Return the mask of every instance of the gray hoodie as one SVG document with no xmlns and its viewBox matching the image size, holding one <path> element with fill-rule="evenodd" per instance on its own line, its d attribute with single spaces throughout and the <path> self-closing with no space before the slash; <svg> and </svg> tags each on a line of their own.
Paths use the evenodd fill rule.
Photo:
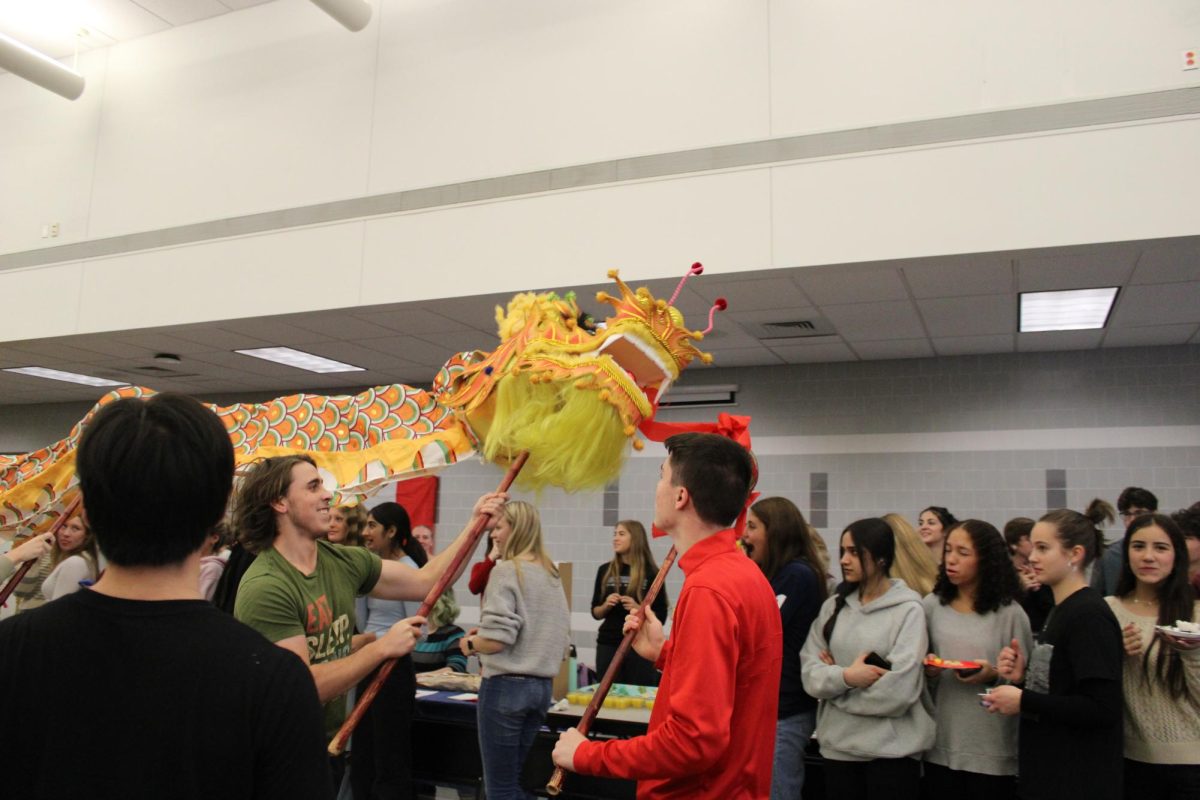
<svg viewBox="0 0 1200 800">
<path fill-rule="evenodd" d="M 928 651 L 925 618 L 920 596 L 898 579 L 892 579 L 884 595 L 863 606 L 856 591 L 851 593 L 837 620 L 832 636 L 832 648 L 821 633 L 835 609 L 835 596 L 825 601 L 801 651 L 802 681 L 806 692 L 819 700 L 816 734 L 823 757 L 846 761 L 861 761 L 879 758 L 918 757 L 934 743 L 935 728 L 925 684 L 923 660 Z M 892 669 L 869 688 L 850 688 L 843 679 L 844 670 L 862 653 L 873 651 L 892 663 Z M 836 664 L 827 666 L 820 660 L 819 653 L 829 649 Z"/>
</svg>

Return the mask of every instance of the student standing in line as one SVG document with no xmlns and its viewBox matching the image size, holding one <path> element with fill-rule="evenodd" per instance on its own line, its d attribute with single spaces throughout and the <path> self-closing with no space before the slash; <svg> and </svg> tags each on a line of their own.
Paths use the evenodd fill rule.
<svg viewBox="0 0 1200 800">
<path fill-rule="evenodd" d="M 934 725 L 926 694 L 923 665 L 928 643 L 922 599 L 901 581 L 889 577 L 895 549 L 893 531 L 883 519 L 869 518 L 853 522 L 842 534 L 840 548 L 844 581 L 835 594 L 824 603 L 800 654 L 804 689 L 820 701 L 816 732 L 824 762 L 826 789 L 830 800 L 914 800 L 919 796 L 920 757 L 934 742 Z"/>
<path fill-rule="evenodd" d="M 936 561 L 940 564 L 942 558 L 946 534 L 958 521 L 952 513 L 944 507 L 932 506 L 923 509 L 918 518 L 918 532 L 922 540 L 929 549 Z"/>
<path fill-rule="evenodd" d="M 615 527 L 613 535 L 613 560 L 598 567 L 591 606 L 592 618 L 603 621 L 597 633 L 596 671 L 601 678 L 605 675 L 613 657 L 623 638 L 622 630 L 626 616 L 637 609 L 657 574 L 658 568 L 648 543 L 644 526 L 636 520 L 621 520 Z M 651 663 L 631 650 L 626 655 L 614 682 L 645 686 L 659 686 L 659 673 Z M 665 585 L 650 605 L 657 618 L 666 620 L 668 607 Z"/>
<path fill-rule="evenodd" d="M 1029 564 L 1029 556 L 1033 549 L 1031 533 L 1036 521 L 1026 517 L 1015 517 L 1006 523 L 1004 529 L 1004 539 L 1009 548 L 1013 564 L 1022 588 L 1020 602 L 1029 619 L 1031 629 L 1035 634 L 1041 630 L 1054 604 L 1053 591 L 1048 587 L 1041 584 Z"/>
<path fill-rule="evenodd" d="M 807 523 L 801 512 L 791 501 L 781 497 L 769 497 L 756 502 L 748 513 L 743 545 L 751 559 L 760 567 L 776 595 L 782 620 L 784 646 L 770 800 L 800 800 L 805 778 L 804 756 L 816 724 L 816 700 L 806 693 L 802 685 L 800 651 L 821 606 L 828 594 L 818 554 Z"/>
<path fill-rule="evenodd" d="M 1031 653 L 1026 653 L 1016 641 L 1000 652 L 998 666 L 999 675 L 1015 684 L 995 687 L 981 701 L 988 710 L 1008 716 L 1020 714 L 1018 796 L 1024 800 L 1055 800 L 1075 796 L 1092 800 L 1119 800 L 1122 793 L 1122 634 L 1111 609 L 1085 579 L 1086 569 L 1105 546 L 1100 526 L 1112 517 L 1112 506 L 1097 498 L 1083 514 L 1063 508 L 1044 515 L 1034 527 L 1031 537 L 1034 548 L 1028 560 L 1039 580 L 1054 592 L 1055 607 Z"/>
<path fill-rule="evenodd" d="M 925 756 L 925 778 L 928 797 L 969 797 L 975 800 L 1008 800 L 1015 795 L 1017 767 L 1017 719 L 988 715 L 979 705 L 979 693 L 999 678 L 996 668 L 1000 651 L 1015 639 L 1026 653 L 1032 646 L 1030 624 L 1018 601 L 1020 585 L 1004 539 L 992 524 L 973 519 L 960 522 L 949 531 L 944 558 L 934 592 L 923 599 L 932 653 L 948 660 L 980 662 L 983 668 L 971 671 L 925 667 L 935 700 L 936 740 Z"/>
<path fill-rule="evenodd" d="M 497 539 L 504 543 L 503 558 L 492 571 L 481 610 L 479 627 L 460 640 L 462 655 L 479 654 L 483 677 L 478 696 L 478 732 L 486 798 L 492 800 L 533 797 L 519 786 L 522 768 L 551 703 L 552 677 L 557 674 L 570 642 L 569 612 L 558 570 L 544 547 L 538 510 L 527 502 L 513 501 L 506 504 L 496 525 Z"/>
<path fill-rule="evenodd" d="M 904 581 L 907 586 L 923 597 L 927 596 L 933 589 L 938 577 L 939 561 L 935 558 L 918 533 L 904 517 L 895 513 L 890 513 L 881 517 L 892 529 L 896 544 L 896 554 L 892 569 L 892 576 Z"/>
<path fill-rule="evenodd" d="M 1113 596 L 1121 573 L 1124 548 L 1123 538 L 1119 538 L 1106 547 L 1094 564 L 1090 579 L 1090 585 L 1103 596 Z M 1117 509 L 1123 527 L 1127 527 L 1136 518 L 1142 515 L 1157 512 L 1159 503 L 1158 498 L 1149 490 L 1139 487 L 1126 487 L 1120 494 L 1117 501 Z"/>
<path fill-rule="evenodd" d="M 1200 797 L 1200 641 L 1179 638 L 1160 632 L 1156 637 L 1155 624 L 1173 628 L 1178 620 L 1193 621 L 1200 619 L 1200 605 L 1187 581 L 1187 553 L 1183 533 L 1169 516 L 1148 513 L 1132 520 L 1123 539 L 1124 558 L 1115 596 L 1105 598 L 1122 627 L 1125 655 L 1123 680 L 1125 708 L 1124 739 L 1125 798 L 1146 797 L 1161 800 L 1195 800 Z"/>
<path fill-rule="evenodd" d="M 80 581 L 94 582 L 100 575 L 100 556 L 96 541 L 83 515 L 79 514 L 70 519 L 58 532 L 52 559 L 53 568 L 42 583 L 41 592 L 47 602 L 52 601 L 80 590 Z"/>
<path fill-rule="evenodd" d="M 397 659 L 387 679 L 381 687 L 373 704 L 368 707 L 355 731 L 349 780 L 356 800 L 411 800 L 416 796 L 412 777 L 412 719 L 415 708 L 415 673 L 411 654 Z M 365 547 L 384 561 L 398 562 L 416 570 L 428 562 L 424 549 L 412 538 L 410 519 L 405 509 L 394 501 L 377 504 L 368 513 L 363 538 Z M 419 606 L 418 602 L 369 597 L 365 598 L 366 611 L 362 630 L 373 640 L 386 635 L 393 625 L 414 615 Z M 375 677 L 376 669 L 360 683 L 357 694 L 361 697 Z"/>
</svg>

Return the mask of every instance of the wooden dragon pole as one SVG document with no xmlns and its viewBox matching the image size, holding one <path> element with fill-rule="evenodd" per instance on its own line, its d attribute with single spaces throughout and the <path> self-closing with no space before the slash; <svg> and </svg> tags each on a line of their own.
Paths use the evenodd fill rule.
<svg viewBox="0 0 1200 800">
<path fill-rule="evenodd" d="M 20 582 L 34 565 L 38 559 L 34 559 L 26 562 L 20 566 L 0 592 L 0 607 L 4 604 Z M 81 503 L 82 495 L 77 493 L 75 498 L 67 506 L 59 517 L 55 521 L 48 532 L 53 536 L 74 516 Z"/>
</svg>

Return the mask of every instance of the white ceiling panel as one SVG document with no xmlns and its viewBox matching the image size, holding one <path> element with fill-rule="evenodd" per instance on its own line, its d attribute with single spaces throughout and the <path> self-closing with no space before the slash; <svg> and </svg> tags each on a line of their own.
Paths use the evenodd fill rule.
<svg viewBox="0 0 1200 800">
<path fill-rule="evenodd" d="M 1001 255 L 989 258 L 984 257 L 961 260 L 940 260 L 932 263 L 919 263 L 903 266 L 902 271 L 915 298 L 935 298 L 974 295 L 1002 294 L 1012 292 L 1016 283 L 1011 258 Z"/>
<path fill-rule="evenodd" d="M 89 0 L 88 5 L 95 10 L 97 26 L 108 35 L 119 41 L 124 41 L 151 34 L 164 30 L 172 26 L 167 20 L 149 11 L 141 5 L 131 0 Z"/>
<path fill-rule="evenodd" d="M 1099 347 L 1105 331 L 1101 330 L 1055 331 L 1025 333 L 1017 333 L 1017 348 L 1019 352 L 1053 351 L 1093 349 Z"/>
<path fill-rule="evenodd" d="M 756 347 L 714 351 L 714 360 L 711 366 L 716 368 L 775 365 L 784 363 L 780 357 L 765 347 Z M 702 364 L 694 363 L 688 370 L 704 369 Z"/>
<path fill-rule="evenodd" d="M 947 356 L 1013 352 L 1015 347 L 1015 338 L 1013 334 L 992 334 L 942 338 L 933 338 L 933 345 L 938 355 Z"/>
<path fill-rule="evenodd" d="M 1119 294 L 1116 307 L 1111 316 L 1110 325 L 1117 327 L 1129 327 L 1183 323 L 1200 323 L 1200 283 L 1171 283 L 1131 286 L 1125 287 Z"/>
<path fill-rule="evenodd" d="M 1200 281 L 1200 251 L 1193 245 L 1178 243 L 1167 246 L 1147 248 L 1143 253 L 1132 276 L 1132 284 L 1145 284 Z"/>
<path fill-rule="evenodd" d="M 810 306 L 808 299 L 787 276 L 774 278 L 741 280 L 734 282 L 725 281 L 697 282 L 693 288 L 699 294 L 711 303 L 719 297 L 725 298 L 731 311 L 747 312 L 767 310 L 783 310 Z"/>
<path fill-rule="evenodd" d="M 793 364 L 846 361 L 854 361 L 858 358 L 846 344 L 839 342 L 828 342 L 819 344 L 803 345 L 795 345 L 772 348 L 773 352 L 787 363 Z"/>
<path fill-rule="evenodd" d="M 392 311 L 353 311 L 354 316 L 373 324 L 398 333 L 418 335 L 470 329 L 472 325 L 419 308 L 406 308 Z M 491 307 L 482 305 L 476 311 L 475 318 L 484 313 L 488 315 L 484 318 L 471 320 L 476 325 L 484 325 L 492 320 Z M 494 322 L 487 327 L 494 328 Z"/>
<path fill-rule="evenodd" d="M 890 266 L 865 268 L 857 266 L 849 266 L 796 269 L 792 272 L 794 279 L 815 304 L 820 306 L 908 299 L 908 292 L 897 270 Z"/>
<path fill-rule="evenodd" d="M 896 339 L 877 341 L 860 341 L 853 344 L 854 349 L 862 360 L 877 360 L 932 357 L 935 353 L 929 340 L 925 338 L 918 339 Z"/>
<path fill-rule="evenodd" d="M 311 346 L 311 353 L 361 367 L 369 370 L 392 369 L 419 366 L 396 355 L 366 348 L 354 342 L 340 341 L 315 344 Z"/>
<path fill-rule="evenodd" d="M 875 341 L 887 338 L 913 339 L 925 336 L 925 332 L 915 308 L 909 300 L 822 306 L 821 310 L 842 337 L 849 342 L 866 341 Z"/>
<path fill-rule="evenodd" d="M 1092 288 L 1124 285 L 1131 275 L 1140 251 L 1126 246 L 1115 246 L 1109 250 L 1094 250 L 1085 254 L 1024 258 L 1018 259 L 1018 286 L 1020 292 Z"/>
<path fill-rule="evenodd" d="M 174 26 L 183 25 L 227 13 L 231 10 L 217 0 L 136 0 L 137 4 Z"/>
<path fill-rule="evenodd" d="M 221 329 L 274 343 L 289 342 L 294 346 L 332 340 L 332 336 L 308 330 L 271 318 L 253 318 L 224 321 L 220 323 Z"/>
<path fill-rule="evenodd" d="M 1016 331 L 1016 297 L 1011 295 L 986 295 L 917 300 L 917 304 L 931 336 L 937 338 L 976 336 L 991 334 L 1010 334 Z"/>
<path fill-rule="evenodd" d="M 1139 327 L 1112 328 L 1107 331 L 1102 343 L 1102 347 L 1160 346 L 1185 344 L 1200 328 L 1197 324 L 1178 324 L 1176 325 L 1155 325 Z"/>
</svg>

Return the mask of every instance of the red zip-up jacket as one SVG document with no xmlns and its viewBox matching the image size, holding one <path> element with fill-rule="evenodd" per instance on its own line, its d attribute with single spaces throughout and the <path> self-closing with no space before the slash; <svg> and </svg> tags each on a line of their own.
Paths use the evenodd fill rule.
<svg viewBox="0 0 1200 800">
<path fill-rule="evenodd" d="M 579 773 L 639 780 L 637 796 L 642 800 L 674 798 L 729 800 L 769 798 L 782 656 L 781 618 L 774 594 L 758 566 L 735 547 L 735 532 L 726 529 L 693 545 L 678 561 L 686 577 L 674 614 L 673 628 L 656 665 L 664 672 L 646 735 L 627 740 L 586 741 L 577 748 L 573 764 Z"/>
</svg>

